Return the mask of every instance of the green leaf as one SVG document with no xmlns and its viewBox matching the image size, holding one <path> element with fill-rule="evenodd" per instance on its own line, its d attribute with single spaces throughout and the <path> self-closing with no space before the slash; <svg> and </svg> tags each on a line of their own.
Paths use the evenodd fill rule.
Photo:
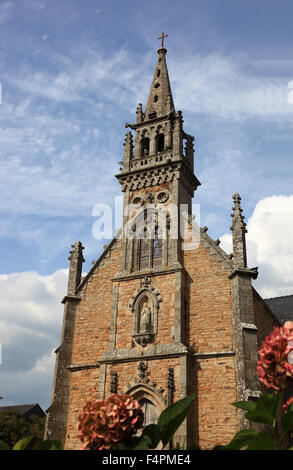
<svg viewBox="0 0 293 470">
<path fill-rule="evenodd" d="M 250 430 L 242 430 L 238 432 L 237 432 L 230 443 L 224 448 L 228 449 L 239 450 L 247 446 L 251 441 L 251 440 L 255 438 L 258 433 L 256 431 Z"/>
<path fill-rule="evenodd" d="M 254 411 L 257 406 L 257 403 L 252 401 L 238 401 L 240 402 L 236 402 L 232 403 L 232 405 L 238 408 L 248 411 Z"/>
<path fill-rule="evenodd" d="M 282 434 L 281 441 L 285 435 L 289 432 L 292 427 L 293 429 L 293 402 L 288 409 L 286 413 L 283 414 L 281 418 L 282 430 Z"/>
<path fill-rule="evenodd" d="M 136 439 L 131 443 L 124 441 L 123 440 L 119 442 L 117 446 L 117 450 L 146 450 L 150 448 L 151 442 L 151 437 L 142 435 L 138 438 L 134 438 Z"/>
<path fill-rule="evenodd" d="M 63 447 L 61 442 L 57 440 L 53 440 L 55 441 L 51 441 L 52 445 L 50 449 L 51 450 L 63 450 Z"/>
<path fill-rule="evenodd" d="M 254 410 L 246 412 L 245 418 L 253 422 L 262 423 L 266 424 L 272 428 L 275 424 L 280 404 L 280 399 L 279 394 L 275 395 L 271 394 L 262 394 L 256 403 L 257 405 Z"/>
<path fill-rule="evenodd" d="M 59 441 L 55 440 L 44 440 L 46 441 L 41 441 L 36 444 L 33 448 L 33 450 L 62 450 L 62 445 Z"/>
<path fill-rule="evenodd" d="M 150 424 L 144 428 L 142 435 L 144 436 L 148 436 L 151 441 L 150 446 L 149 448 L 154 449 L 156 448 L 161 440 L 161 436 L 160 429 L 159 425 L 155 424 Z"/>
<path fill-rule="evenodd" d="M 192 395 L 180 400 L 170 406 L 162 412 L 160 416 L 158 421 L 158 425 L 160 430 L 161 437 L 164 447 L 169 442 L 179 427 L 186 417 L 195 399 L 195 395 Z"/>
<path fill-rule="evenodd" d="M 26 438 L 22 439 L 15 444 L 13 448 L 13 450 L 28 450 L 28 448 L 32 442 L 35 438 L 33 435 Z"/>
<path fill-rule="evenodd" d="M 219 444 L 215 446 L 215 448 L 214 446 L 212 450 L 217 450 L 215 451 L 220 450 L 227 450 L 227 447 L 225 445 L 221 445 Z"/>
<path fill-rule="evenodd" d="M 142 435 L 138 442 L 133 448 L 133 450 L 147 450 L 151 448 L 152 441 L 150 437 L 147 435 Z"/>
<path fill-rule="evenodd" d="M 0 441 L 0 450 L 10 450 L 10 448 L 8 444 L 2 441 Z"/>
<path fill-rule="evenodd" d="M 273 408 L 272 409 L 272 415 L 274 419 L 274 426 L 276 423 L 277 419 L 279 415 L 280 406 L 281 406 L 283 399 L 283 390 L 274 395 L 275 399 Z"/>
<path fill-rule="evenodd" d="M 258 433 L 257 434 L 254 439 L 253 438 L 247 447 L 247 450 L 278 450 L 276 444 L 268 432 L 264 431 Z"/>
</svg>

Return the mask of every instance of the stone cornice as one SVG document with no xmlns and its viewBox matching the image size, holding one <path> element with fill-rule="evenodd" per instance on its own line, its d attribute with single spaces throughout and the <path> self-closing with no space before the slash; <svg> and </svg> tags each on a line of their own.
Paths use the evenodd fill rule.
<svg viewBox="0 0 293 470">
<path fill-rule="evenodd" d="M 144 276 L 151 277 L 162 275 L 166 275 L 171 274 L 177 272 L 186 272 L 186 269 L 180 265 L 180 266 L 176 267 L 163 269 L 159 268 L 160 269 L 153 268 L 153 269 L 134 272 L 132 272 L 129 274 L 122 274 L 118 273 L 115 277 L 110 279 L 114 282 L 121 281 L 127 281 L 135 279 L 140 279 L 146 277 Z"/>
<path fill-rule="evenodd" d="M 74 372 L 76 371 L 90 369 L 99 368 L 100 366 L 99 362 L 97 363 L 89 364 L 85 364 L 71 365 L 67 367 L 67 370 L 71 371 L 69 372 Z"/>
<path fill-rule="evenodd" d="M 171 112 L 167 114 L 162 116 L 155 117 L 155 118 L 142 121 L 139 123 L 128 123 L 128 121 L 125 125 L 125 128 L 130 128 L 133 130 L 135 130 L 141 127 L 147 126 L 161 121 L 171 119 L 175 119 L 176 117 L 175 113 L 173 112 Z"/>
<path fill-rule="evenodd" d="M 252 279 L 256 279 L 258 275 L 258 268 L 251 268 L 253 269 L 245 268 L 241 268 L 237 267 L 230 273 L 229 278 L 231 279 L 236 275 L 251 277 Z"/>
<path fill-rule="evenodd" d="M 69 301 L 70 302 L 77 302 L 81 300 L 81 297 L 79 297 L 75 295 L 65 295 L 61 302 L 62 303 L 64 304 Z"/>
<path fill-rule="evenodd" d="M 232 357 L 235 355 L 235 351 L 218 351 L 195 353 L 188 349 L 186 346 L 178 344 L 168 344 L 160 346 L 162 352 L 154 354 L 145 352 L 144 354 L 140 354 L 135 350 L 130 349 L 128 350 L 115 350 L 107 353 L 96 363 L 71 365 L 66 368 L 72 372 L 89 369 L 99 368 L 101 364 L 109 364 L 118 363 L 135 362 L 149 360 L 158 360 L 186 356 L 192 357 L 195 359 L 207 359 L 227 357 Z M 169 353 L 167 350 L 169 347 Z M 128 351 L 128 354 L 125 352 Z"/>
</svg>

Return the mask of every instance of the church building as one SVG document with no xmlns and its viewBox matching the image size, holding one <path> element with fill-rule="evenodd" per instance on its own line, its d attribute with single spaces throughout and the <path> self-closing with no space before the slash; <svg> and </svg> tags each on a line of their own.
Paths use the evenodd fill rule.
<svg viewBox="0 0 293 470">
<path fill-rule="evenodd" d="M 198 228 L 198 242 L 191 246 L 182 235 L 180 228 L 184 216 L 190 231 L 195 224 L 191 212 L 193 195 L 200 183 L 195 175 L 193 137 L 184 130 L 182 112 L 175 110 L 166 62 L 167 49 L 161 44 L 145 110 L 139 103 L 136 113 L 136 122 L 129 125 L 124 144 L 124 157 L 117 178 L 124 196 L 124 212 L 121 231 L 107 246 L 86 276 L 82 279 L 83 247 L 79 241 L 71 249 L 67 292 L 63 300 L 64 314 L 61 343 L 56 352 L 56 362 L 51 406 L 47 412 L 46 439 L 61 439 L 66 449 L 81 449 L 77 430 L 78 416 L 86 402 L 105 398 L 114 393 L 128 393 L 139 401 L 145 413 L 145 424 L 155 422 L 162 410 L 172 403 L 190 394 L 195 394 L 195 401 L 187 419 L 180 427 L 174 439 L 174 443 L 184 441 L 188 447 L 195 443 L 206 449 L 229 441 L 238 430 L 248 426 L 242 411 L 230 405 L 237 400 L 254 399 L 260 395 L 260 385 L 256 371 L 258 349 L 262 341 L 279 322 L 268 305 L 251 285 L 258 275 L 257 268 L 248 268 L 246 253 L 246 228 L 239 193 L 233 195 L 232 223 L 233 253 L 228 255 L 208 234 L 208 227 Z"/>
</svg>

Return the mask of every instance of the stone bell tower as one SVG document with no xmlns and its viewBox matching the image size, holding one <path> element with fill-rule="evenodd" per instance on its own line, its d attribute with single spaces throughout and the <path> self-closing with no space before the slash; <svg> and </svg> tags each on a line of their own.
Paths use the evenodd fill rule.
<svg viewBox="0 0 293 470">
<path fill-rule="evenodd" d="M 120 183 L 124 194 L 124 212 L 122 244 L 119 275 L 127 274 L 145 269 L 155 270 L 170 267 L 180 267 L 179 253 L 180 213 L 180 207 L 191 216 L 191 202 L 194 192 L 200 183 L 194 175 L 194 150 L 193 145 L 194 137 L 185 133 L 183 129 L 183 120 L 181 111 L 176 112 L 173 100 L 166 62 L 167 49 L 163 47 L 158 50 L 158 58 L 145 111 L 143 111 L 142 103 L 138 105 L 136 113 L 136 123 L 125 125 L 135 132 L 134 145 L 132 131 L 127 131 L 124 146 L 124 156 L 121 171 L 116 177 Z M 143 209 L 148 208 L 151 220 L 151 212 L 165 213 L 166 220 L 160 233 L 156 233 L 156 224 L 161 225 L 153 219 L 153 237 L 150 232 L 150 221 L 143 220 Z M 161 241 L 156 243 L 157 250 L 152 253 L 149 240 L 136 243 L 134 231 L 140 240 L 144 239 L 143 230 L 149 239 L 158 237 Z M 168 235 L 168 229 L 172 217 L 173 236 Z M 167 206 L 171 208 L 172 213 L 162 210 Z M 138 212 L 141 216 L 137 217 Z"/>
<path fill-rule="evenodd" d="M 176 388 L 177 399 L 188 394 L 188 371 L 189 351 L 186 345 L 184 317 L 184 269 L 181 263 L 181 211 L 181 206 L 187 217 L 191 215 L 191 202 L 194 192 L 200 183 L 194 174 L 194 160 L 193 137 L 184 131 L 182 113 L 175 110 L 166 62 L 166 49 L 162 46 L 158 51 L 158 57 L 145 111 L 140 103 L 136 112 L 136 122 L 125 126 L 131 129 L 126 134 L 124 145 L 124 156 L 119 174 L 115 175 L 121 185 L 124 196 L 124 211 L 119 263 L 119 269 L 113 277 L 109 349 L 101 359 L 103 372 L 100 376 L 100 396 L 104 395 L 107 384 L 107 370 L 112 369 L 112 382 L 121 385 L 122 390 L 141 398 L 150 411 L 148 421 L 153 421 L 161 409 L 173 399 L 174 365 L 175 360 L 177 378 L 181 384 Z M 133 369 L 133 376 L 122 371 L 126 364 Z M 182 437 L 187 435 L 186 422 L 179 433 Z"/>
</svg>

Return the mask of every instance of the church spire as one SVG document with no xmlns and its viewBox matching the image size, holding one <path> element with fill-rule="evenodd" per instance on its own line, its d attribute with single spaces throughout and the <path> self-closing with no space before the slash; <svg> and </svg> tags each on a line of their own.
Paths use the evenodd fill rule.
<svg viewBox="0 0 293 470">
<path fill-rule="evenodd" d="M 145 119 L 146 121 L 155 117 L 159 117 L 164 116 L 170 113 L 175 111 L 169 78 L 167 66 L 166 61 L 166 57 L 167 49 L 161 47 L 158 51 L 158 59 L 153 78 L 149 95 L 145 112 Z"/>
</svg>

